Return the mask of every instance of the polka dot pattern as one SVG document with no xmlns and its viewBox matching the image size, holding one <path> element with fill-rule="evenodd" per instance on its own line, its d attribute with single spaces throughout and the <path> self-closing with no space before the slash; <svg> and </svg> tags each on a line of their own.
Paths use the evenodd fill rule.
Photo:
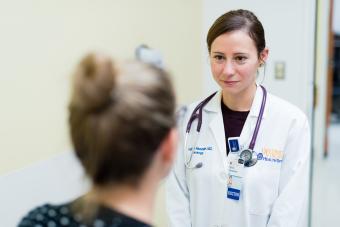
<svg viewBox="0 0 340 227">
<path fill-rule="evenodd" d="M 98 211 L 95 217 L 90 220 L 93 220 L 83 224 L 83 218 L 82 214 L 72 212 L 70 208 L 72 203 L 56 206 L 48 204 L 44 205 L 33 210 L 28 213 L 21 221 L 17 227 L 63 227 L 67 226 L 74 227 L 151 227 L 151 226 L 113 210 L 103 206 L 99 207 Z"/>
</svg>

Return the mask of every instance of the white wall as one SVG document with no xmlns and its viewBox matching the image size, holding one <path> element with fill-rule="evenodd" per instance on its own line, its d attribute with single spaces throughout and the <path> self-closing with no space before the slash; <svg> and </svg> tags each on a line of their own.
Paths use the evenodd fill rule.
<svg viewBox="0 0 340 227">
<path fill-rule="evenodd" d="M 315 113 L 314 128 L 314 141 L 313 141 L 315 150 L 314 154 L 315 160 L 319 160 L 323 158 L 324 147 L 325 141 L 326 121 L 326 114 L 327 92 L 328 62 L 329 62 L 328 55 L 329 22 L 330 2 L 329 0 L 324 1 L 318 1 L 318 12 L 317 25 L 316 58 L 316 77 L 315 79 L 317 90 Z"/>
<path fill-rule="evenodd" d="M 266 41 L 269 48 L 269 57 L 266 67 L 266 74 L 264 84 L 270 92 L 279 96 L 300 107 L 308 116 L 311 120 L 312 109 L 313 75 L 314 64 L 313 63 L 314 52 L 315 0 L 291 0 L 281 1 L 277 0 L 273 1 L 259 0 L 256 1 L 250 0 L 228 1 L 218 0 L 205 0 L 203 5 L 204 25 L 204 35 L 206 35 L 209 28 L 217 17 L 230 10 L 242 8 L 250 10 L 254 12 L 262 23 L 265 29 Z M 213 81 L 208 64 L 208 55 L 206 45 L 203 46 L 205 53 L 203 58 L 205 62 L 205 92 L 209 93 L 217 87 Z M 286 79 L 277 81 L 274 77 L 274 63 L 281 61 L 285 62 L 286 68 Z"/>
<path fill-rule="evenodd" d="M 334 0 L 333 17 L 333 31 L 338 34 L 340 35 L 340 0 Z"/>
</svg>

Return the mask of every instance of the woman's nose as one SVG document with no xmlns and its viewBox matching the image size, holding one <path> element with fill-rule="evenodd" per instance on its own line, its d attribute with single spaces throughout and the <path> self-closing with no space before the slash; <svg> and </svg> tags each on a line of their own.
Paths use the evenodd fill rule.
<svg viewBox="0 0 340 227">
<path fill-rule="evenodd" d="M 228 61 L 226 61 L 226 62 L 223 69 L 223 74 L 227 76 L 231 76 L 235 74 L 235 70 L 233 65 L 232 62 Z"/>
</svg>

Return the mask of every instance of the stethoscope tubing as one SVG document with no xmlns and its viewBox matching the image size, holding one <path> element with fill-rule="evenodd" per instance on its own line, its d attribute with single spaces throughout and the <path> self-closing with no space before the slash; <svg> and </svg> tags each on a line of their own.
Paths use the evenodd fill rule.
<svg viewBox="0 0 340 227">
<path fill-rule="evenodd" d="M 249 147 L 250 150 L 254 150 L 254 149 L 256 142 L 257 137 L 262 120 L 262 119 L 264 112 L 267 96 L 267 92 L 265 88 L 261 85 L 259 86 L 261 87 L 263 92 L 263 96 L 262 101 L 258 118 L 256 124 L 254 132 Z"/>
<path fill-rule="evenodd" d="M 184 143 L 185 160 L 184 161 L 186 167 L 190 169 L 192 169 L 198 167 L 199 168 L 204 164 L 200 163 L 198 165 L 194 166 L 190 166 L 190 165 L 194 151 L 195 148 L 193 147 L 190 153 L 189 160 L 187 160 L 187 156 L 186 153 L 188 149 L 188 145 L 187 143 L 191 128 L 193 122 L 197 119 L 198 119 L 197 127 L 196 128 L 196 132 L 199 133 L 202 125 L 203 113 L 203 109 L 206 104 L 212 99 L 217 92 L 215 92 L 198 104 L 192 113 L 187 124 Z M 259 115 L 256 124 L 254 132 L 248 149 L 252 151 L 253 151 L 254 148 L 256 143 L 257 136 L 259 131 L 263 116 L 267 97 L 267 92 L 265 88 L 261 85 L 260 86 L 263 92 L 263 96 L 260 109 Z"/>
</svg>

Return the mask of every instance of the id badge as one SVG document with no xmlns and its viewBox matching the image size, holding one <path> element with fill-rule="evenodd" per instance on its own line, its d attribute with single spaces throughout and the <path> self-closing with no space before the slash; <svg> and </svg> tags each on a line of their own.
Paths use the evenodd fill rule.
<svg viewBox="0 0 340 227">
<path fill-rule="evenodd" d="M 243 176 L 244 166 L 243 164 L 238 162 L 239 159 L 237 154 L 232 156 L 231 159 L 229 167 L 229 172 L 227 180 L 227 198 L 230 199 L 235 200 L 239 200 L 240 198 L 242 188 L 243 180 Z"/>
<path fill-rule="evenodd" d="M 227 141 L 228 141 L 229 151 L 233 153 L 235 152 L 239 152 L 240 150 L 239 141 L 239 137 L 229 137 Z"/>
</svg>

